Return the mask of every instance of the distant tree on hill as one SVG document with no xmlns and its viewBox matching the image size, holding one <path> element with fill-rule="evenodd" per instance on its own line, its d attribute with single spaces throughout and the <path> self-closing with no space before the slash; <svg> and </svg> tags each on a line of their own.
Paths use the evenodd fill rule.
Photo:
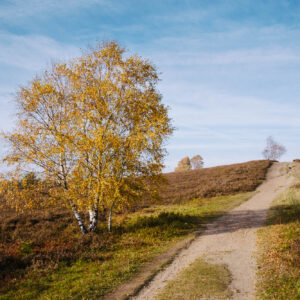
<svg viewBox="0 0 300 300">
<path fill-rule="evenodd" d="M 185 157 L 179 161 L 177 167 L 175 168 L 175 172 L 185 171 L 190 170 L 192 166 L 191 167 L 191 162 L 188 156 L 186 157 Z"/>
<path fill-rule="evenodd" d="M 196 155 L 190 160 L 192 167 L 192 169 L 198 169 L 203 168 L 204 162 L 203 163 L 203 159 L 200 155 Z"/>
<path fill-rule="evenodd" d="M 275 141 L 274 140 L 272 136 L 269 136 L 267 139 L 267 144 L 265 148 L 262 153 L 265 159 L 272 160 L 276 160 L 280 158 L 286 151 L 286 148 L 282 145 Z"/>
</svg>

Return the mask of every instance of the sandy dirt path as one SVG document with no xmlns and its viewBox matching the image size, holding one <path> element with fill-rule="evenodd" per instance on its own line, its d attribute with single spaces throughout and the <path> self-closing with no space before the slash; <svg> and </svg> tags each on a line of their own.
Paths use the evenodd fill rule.
<svg viewBox="0 0 300 300">
<path fill-rule="evenodd" d="M 164 288 L 168 281 L 173 279 L 177 274 L 192 263 L 196 259 L 203 256 L 208 261 L 212 263 L 221 263 L 226 264 L 232 275 L 232 282 L 230 288 L 233 293 L 233 299 L 253 299 L 255 292 L 255 287 L 256 261 L 254 255 L 256 248 L 256 231 L 264 225 L 267 211 L 275 197 L 285 190 L 293 182 L 293 177 L 289 175 L 289 163 L 275 163 L 269 170 L 266 179 L 263 184 L 258 187 L 257 192 L 254 196 L 224 216 L 212 223 L 207 225 L 206 229 L 189 247 L 181 252 L 168 267 L 156 275 L 152 281 L 140 291 L 138 295 L 132 298 L 136 300 L 152 300 Z"/>
</svg>

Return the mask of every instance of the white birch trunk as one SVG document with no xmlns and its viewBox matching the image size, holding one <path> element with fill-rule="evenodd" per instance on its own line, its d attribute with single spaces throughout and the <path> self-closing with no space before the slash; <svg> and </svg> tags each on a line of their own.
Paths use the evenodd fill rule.
<svg viewBox="0 0 300 300">
<path fill-rule="evenodd" d="M 112 206 L 109 211 L 108 220 L 108 231 L 111 232 L 112 226 Z"/>
<path fill-rule="evenodd" d="M 98 207 L 93 208 L 95 209 L 89 210 L 89 224 L 88 231 L 91 232 L 95 231 L 95 230 L 97 226 L 98 220 Z"/>
<path fill-rule="evenodd" d="M 74 212 L 75 219 L 76 219 L 82 233 L 83 234 L 89 233 L 88 232 L 88 231 L 85 226 L 81 216 L 77 210 L 75 205 L 70 201 L 70 204 L 72 208 L 73 214 Z"/>
</svg>

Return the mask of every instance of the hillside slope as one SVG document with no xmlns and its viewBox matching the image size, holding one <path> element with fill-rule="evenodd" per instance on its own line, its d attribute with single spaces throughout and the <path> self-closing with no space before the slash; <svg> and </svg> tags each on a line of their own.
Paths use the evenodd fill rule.
<svg viewBox="0 0 300 300">
<path fill-rule="evenodd" d="M 265 178 L 267 170 L 273 162 L 269 160 L 256 160 L 243 163 L 206 168 L 188 171 L 168 173 L 164 174 L 168 184 L 163 185 L 161 188 L 160 194 L 164 203 L 178 203 L 196 198 L 204 198 L 244 192 L 253 191 Z"/>
</svg>

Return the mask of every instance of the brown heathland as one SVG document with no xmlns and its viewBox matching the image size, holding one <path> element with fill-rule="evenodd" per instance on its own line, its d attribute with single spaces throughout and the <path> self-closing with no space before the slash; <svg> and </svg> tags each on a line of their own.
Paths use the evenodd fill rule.
<svg viewBox="0 0 300 300">
<path fill-rule="evenodd" d="M 37 269 L 54 268 L 62 261 L 68 264 L 79 258 L 97 261 L 109 259 L 106 255 L 106 250 L 114 248 L 120 242 L 121 236 L 130 230 L 134 232 L 134 228 L 127 229 L 126 224 L 119 224 L 111 234 L 107 232 L 104 224 L 100 222 L 96 233 L 83 236 L 79 234 L 72 214 L 66 209 L 56 208 L 27 212 L 20 214 L 13 211 L 2 211 L 0 217 L 0 283 L 8 282 L 21 276 L 31 268 Z M 161 191 L 161 199 L 159 204 L 168 205 L 173 203 L 184 202 L 198 197 L 207 198 L 215 196 L 239 193 L 253 190 L 262 182 L 271 163 L 270 161 L 253 161 L 245 163 L 176 173 L 165 174 L 168 182 Z M 180 216 L 173 217 L 180 218 Z"/>
<path fill-rule="evenodd" d="M 178 203 L 190 200 L 196 198 L 206 198 L 223 195 L 227 195 L 244 192 L 253 191 L 265 178 L 266 172 L 272 163 L 270 160 L 260 160 L 244 163 L 234 164 L 202 169 L 178 172 L 174 172 L 165 174 L 168 184 L 164 185 L 161 189 L 160 195 L 164 204 L 169 203 Z"/>
</svg>

